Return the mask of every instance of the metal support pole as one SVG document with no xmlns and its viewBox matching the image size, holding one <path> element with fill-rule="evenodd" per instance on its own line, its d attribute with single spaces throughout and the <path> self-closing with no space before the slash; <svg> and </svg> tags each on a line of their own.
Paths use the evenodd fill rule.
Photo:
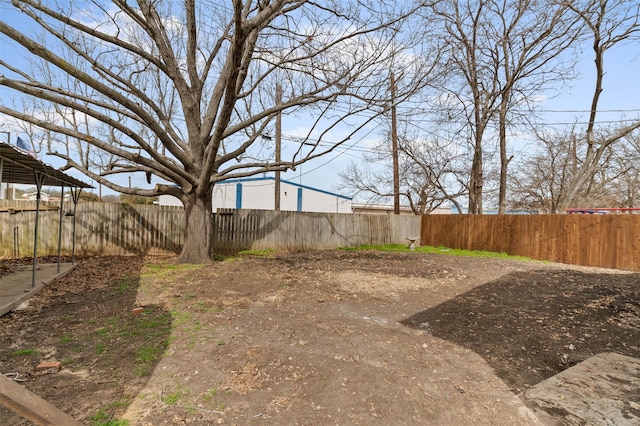
<svg viewBox="0 0 640 426">
<path fill-rule="evenodd" d="M 32 287 L 35 287 L 35 278 L 37 266 L 37 247 L 38 233 L 39 215 L 40 209 L 41 193 L 43 178 L 37 171 L 34 171 L 35 180 L 37 189 L 36 198 L 36 212 L 34 234 L 34 243 L 33 260 L 32 283 Z"/>
<path fill-rule="evenodd" d="M 3 171 L 4 159 L 2 158 L 0 158 L 0 191 L 1 193 L 2 181 Z M 9 198 L 8 197 L 6 193 L 5 195 L 5 199 Z M 8 192 L 8 185 L 6 191 Z"/>
<path fill-rule="evenodd" d="M 74 188 L 72 191 L 72 199 L 74 204 L 73 215 L 73 219 L 72 242 L 72 264 L 75 265 L 75 258 L 76 236 L 76 227 L 77 209 L 77 205 L 79 201 L 82 188 Z"/>
<path fill-rule="evenodd" d="M 275 149 L 275 162 L 277 169 L 275 172 L 275 190 L 274 211 L 280 211 L 281 207 L 281 173 L 279 169 L 281 161 L 281 134 L 282 112 L 278 111 L 276 118 L 275 141 L 276 146 Z M 282 88 L 279 82 L 276 86 L 276 103 L 279 107 L 282 103 Z"/>
<path fill-rule="evenodd" d="M 64 196 L 64 188 L 65 190 L 64 183 L 61 186 L 61 191 L 59 211 L 59 218 L 58 241 L 58 251 L 57 268 L 57 272 L 60 273 L 61 255 L 61 240 L 62 230 L 63 218 Z"/>
</svg>

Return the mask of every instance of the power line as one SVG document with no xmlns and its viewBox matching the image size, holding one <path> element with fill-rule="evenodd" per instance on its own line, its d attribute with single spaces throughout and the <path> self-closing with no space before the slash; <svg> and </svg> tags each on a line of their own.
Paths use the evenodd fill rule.
<svg viewBox="0 0 640 426">
<path fill-rule="evenodd" d="M 373 127 L 368 133 L 363 136 L 349 147 L 348 147 L 343 151 L 339 153 L 339 154 L 318 166 L 306 172 L 299 175 L 300 177 L 308 174 L 328 164 L 344 154 L 350 149 L 370 135 L 375 129 Z"/>
</svg>

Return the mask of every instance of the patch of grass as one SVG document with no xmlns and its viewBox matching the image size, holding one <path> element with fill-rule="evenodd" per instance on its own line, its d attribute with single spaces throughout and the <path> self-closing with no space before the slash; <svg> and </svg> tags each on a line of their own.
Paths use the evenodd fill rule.
<svg viewBox="0 0 640 426">
<path fill-rule="evenodd" d="M 171 329 L 172 315 L 168 312 L 149 308 L 137 315 L 126 315 L 122 317 L 107 317 L 104 322 L 83 340 L 100 358 L 101 362 L 110 362 L 114 353 L 114 348 L 132 346 L 137 348 L 132 355 L 136 365 L 133 373 L 140 377 L 148 374 L 161 357 L 168 345 Z"/>
<path fill-rule="evenodd" d="M 72 334 L 66 333 L 62 335 L 61 340 L 62 343 L 70 343 L 74 341 Z"/>
<path fill-rule="evenodd" d="M 129 421 L 122 419 L 111 419 L 116 409 L 126 407 L 130 402 L 130 396 L 125 396 L 119 400 L 100 408 L 95 414 L 90 417 L 91 426 L 129 426 Z"/>
<path fill-rule="evenodd" d="M 144 376 L 150 373 L 153 366 L 158 362 L 168 345 L 168 341 L 164 340 L 161 344 L 141 346 L 135 350 L 136 362 L 137 365 L 134 371 L 134 374 L 139 377 Z"/>
<path fill-rule="evenodd" d="M 111 289 L 111 295 L 116 295 L 125 293 L 129 291 L 135 290 L 139 283 L 139 280 L 136 278 L 128 277 L 124 277 L 115 281 Z"/>
<path fill-rule="evenodd" d="M 22 356 L 29 356 L 38 355 L 39 353 L 37 350 L 33 349 L 20 349 L 11 353 L 11 356 L 15 357 Z"/>
<path fill-rule="evenodd" d="M 149 263 L 144 266 L 141 277 L 149 279 L 149 278 L 156 279 L 163 279 L 181 272 L 194 270 L 203 268 L 205 264 L 186 264 L 164 263 L 157 264 Z"/>
<path fill-rule="evenodd" d="M 162 401 L 168 405 L 175 405 L 179 403 L 184 397 L 189 395 L 189 391 L 184 389 L 182 386 L 178 386 L 175 390 L 169 393 L 163 395 Z"/>
<path fill-rule="evenodd" d="M 276 250 L 270 249 L 264 249 L 260 250 L 243 250 L 238 253 L 240 255 L 254 256 L 261 257 L 270 257 L 277 253 Z"/>
<path fill-rule="evenodd" d="M 207 402 L 210 408 L 219 411 L 224 411 L 225 407 L 225 404 L 218 400 L 219 391 L 215 389 L 210 389 L 203 395 L 203 399 Z"/>
<path fill-rule="evenodd" d="M 423 253 L 444 254 L 456 256 L 481 257 L 498 258 L 516 260 L 522 260 L 531 261 L 532 259 L 522 256 L 509 255 L 506 253 L 501 253 L 485 251 L 478 251 L 459 249 L 455 249 L 444 247 L 420 246 L 415 248 L 415 250 L 410 250 L 408 245 L 398 244 L 389 244 L 387 245 L 364 245 L 356 247 L 349 247 L 339 248 L 339 250 L 352 251 L 358 251 L 371 250 L 389 252 L 412 252 Z"/>
<path fill-rule="evenodd" d="M 101 342 L 97 344 L 95 349 L 97 354 L 99 355 L 105 352 L 106 350 L 106 343 Z"/>
</svg>

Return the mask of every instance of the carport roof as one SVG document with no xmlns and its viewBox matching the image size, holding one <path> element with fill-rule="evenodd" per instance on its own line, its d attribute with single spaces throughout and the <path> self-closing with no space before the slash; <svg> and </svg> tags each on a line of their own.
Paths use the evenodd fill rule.
<svg viewBox="0 0 640 426">
<path fill-rule="evenodd" d="M 92 186 L 60 171 L 30 156 L 23 153 L 11 145 L 4 143 L 0 143 L 0 160 L 2 160 L 1 175 L 1 182 L 31 185 L 36 184 L 35 173 L 38 173 L 42 179 L 42 185 L 51 186 L 63 186 L 79 188 L 93 188 Z"/>
</svg>

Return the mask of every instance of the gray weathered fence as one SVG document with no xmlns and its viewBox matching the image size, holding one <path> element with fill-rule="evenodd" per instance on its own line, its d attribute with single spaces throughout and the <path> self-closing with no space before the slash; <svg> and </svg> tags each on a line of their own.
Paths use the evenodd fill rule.
<svg viewBox="0 0 640 426">
<path fill-rule="evenodd" d="M 265 249 L 289 250 L 326 249 L 341 247 L 351 247 L 374 244 L 407 243 L 406 238 L 419 236 L 420 228 L 420 216 L 413 216 L 334 214 L 305 212 L 249 210 L 221 210 L 216 214 L 212 244 L 214 252 L 224 253 L 250 249 L 254 250 Z"/>
<path fill-rule="evenodd" d="M 283 250 L 325 249 L 366 244 L 406 243 L 405 237 L 419 236 L 420 230 L 420 216 L 362 215 L 319 213 L 280 212 L 257 210 L 226 210 L 215 213 L 212 240 L 213 252 L 226 254 L 244 250 L 274 249 Z M 77 210 L 76 253 L 82 255 L 166 254 L 180 252 L 184 239 L 184 211 L 182 207 L 147 205 L 134 205 L 92 202 L 79 204 Z M 33 248 L 33 234 L 35 219 L 35 202 L 22 202 L 19 206 L 13 202 L 11 207 L 0 205 L 0 254 L 6 256 L 31 256 Z M 53 255 L 57 253 L 59 216 L 58 203 L 42 203 L 45 210 L 40 212 L 38 255 Z M 62 253 L 71 253 L 72 218 L 63 214 L 62 239 Z M 65 203 L 64 210 L 71 210 L 73 205 Z"/>
</svg>

